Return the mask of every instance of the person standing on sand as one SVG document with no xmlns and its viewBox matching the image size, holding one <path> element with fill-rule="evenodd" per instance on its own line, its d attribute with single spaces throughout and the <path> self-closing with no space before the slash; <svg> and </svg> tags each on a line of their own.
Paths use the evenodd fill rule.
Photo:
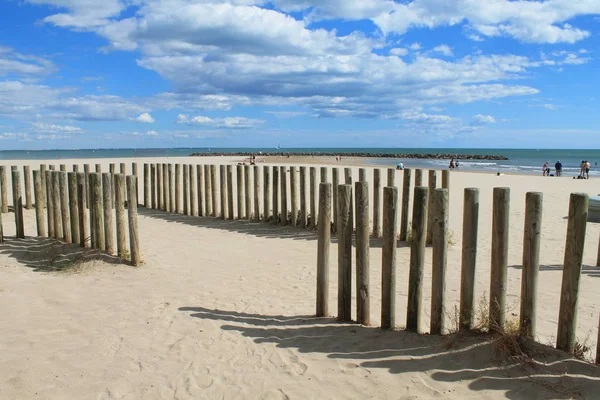
<svg viewBox="0 0 600 400">
<path fill-rule="evenodd" d="M 585 162 L 586 161 L 582 160 L 580 166 L 580 173 L 579 175 L 582 179 L 584 176 L 585 166 Z"/>
<path fill-rule="evenodd" d="M 455 168 L 454 159 L 455 158 L 452 158 L 449 165 L 449 169 L 453 169 Z"/>
<path fill-rule="evenodd" d="M 586 179 L 589 179 L 589 173 L 591 166 L 589 161 L 586 161 L 585 163 L 585 167 Z"/>
<path fill-rule="evenodd" d="M 562 176 L 562 164 L 559 159 L 555 164 L 555 171 L 556 177 L 558 177 Z"/>
<path fill-rule="evenodd" d="M 544 163 L 542 168 L 543 172 L 543 176 L 547 176 L 547 175 L 549 168 L 549 163 L 548 161 Z"/>
</svg>

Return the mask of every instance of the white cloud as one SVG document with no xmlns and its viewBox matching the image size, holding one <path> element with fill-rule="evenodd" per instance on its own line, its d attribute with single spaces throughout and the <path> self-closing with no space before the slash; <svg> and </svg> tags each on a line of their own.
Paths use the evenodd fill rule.
<svg viewBox="0 0 600 400">
<path fill-rule="evenodd" d="M 177 123 L 189 125 L 210 127 L 223 128 L 251 128 L 262 124 L 266 121 L 257 119 L 251 119 L 243 117 L 212 118 L 204 116 L 193 116 L 191 118 L 184 114 L 179 114 L 177 118 Z"/>
<path fill-rule="evenodd" d="M 405 48 L 392 48 L 390 51 L 390 55 L 396 56 L 400 57 L 405 56 L 410 52 Z"/>
<path fill-rule="evenodd" d="M 35 122 L 32 125 L 35 130 L 40 132 L 47 133 L 53 133 L 51 134 L 62 133 L 66 134 L 75 133 L 82 133 L 83 131 L 81 128 L 73 126 L 59 125 L 45 123 Z"/>
<path fill-rule="evenodd" d="M 53 63 L 50 61 L 41 57 L 26 55 L 16 52 L 11 47 L 2 46 L 0 49 L 0 76 L 13 75 L 27 77 L 37 77 L 49 74 L 56 69 Z"/>
<path fill-rule="evenodd" d="M 451 48 L 447 45 L 440 45 L 438 46 L 433 48 L 433 51 L 437 53 L 439 53 L 445 56 L 453 56 L 453 53 Z"/>
<path fill-rule="evenodd" d="M 155 137 L 160 136 L 158 132 L 151 130 L 150 131 L 144 132 L 135 131 L 133 132 L 124 132 L 127 134 L 133 136 L 148 136 Z"/>
<path fill-rule="evenodd" d="M 154 118 L 148 113 L 143 113 L 138 116 L 139 117 L 133 118 L 131 119 L 142 123 L 148 123 L 150 124 L 155 122 Z"/>
<path fill-rule="evenodd" d="M 411 50 L 416 51 L 421 49 L 421 44 L 419 43 L 412 43 L 409 47 Z"/>
<path fill-rule="evenodd" d="M 490 115 L 486 115 L 478 114 L 474 116 L 473 117 L 473 122 L 477 124 L 491 124 L 496 123 L 496 119 L 492 116 Z"/>
<path fill-rule="evenodd" d="M 286 119 L 291 118 L 295 118 L 301 116 L 305 116 L 310 115 L 310 113 L 303 111 L 266 111 L 265 113 L 272 115 L 273 115 L 278 118 Z"/>
</svg>

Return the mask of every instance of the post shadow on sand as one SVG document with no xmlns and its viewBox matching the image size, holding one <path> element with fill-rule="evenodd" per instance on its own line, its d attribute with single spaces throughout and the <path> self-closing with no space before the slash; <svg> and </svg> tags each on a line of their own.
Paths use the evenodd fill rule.
<svg viewBox="0 0 600 400">
<path fill-rule="evenodd" d="M 58 272 L 66 270 L 75 264 L 93 260 L 102 261 L 111 264 L 126 264 L 127 262 L 118 257 L 107 254 L 95 249 L 83 248 L 78 244 L 64 243 L 50 237 L 27 237 L 24 239 L 17 239 L 13 237 L 5 237 L 5 243 L 0 244 L 0 254 L 7 255 L 13 258 L 38 272 Z"/>
<path fill-rule="evenodd" d="M 584 274 L 593 277 L 600 277 L 600 267 L 586 265 L 582 265 L 582 274 Z M 556 264 L 554 265 L 540 265 L 539 270 L 542 271 L 563 271 L 563 265 Z M 518 270 L 522 270 L 522 265 L 513 265 L 509 268 L 514 268 Z"/>
<path fill-rule="evenodd" d="M 473 390 L 502 390 L 508 399 L 550 398 L 562 399 L 575 398 L 592 398 L 600 388 L 600 368 L 590 364 L 571 358 L 565 353 L 532 343 L 533 348 L 543 349 L 536 359 L 548 364 L 521 362 L 509 359 L 503 362 L 494 359 L 494 343 L 490 335 L 465 333 L 441 337 L 411 333 L 406 331 L 386 331 L 376 328 L 337 322 L 331 318 L 317 318 L 309 316 L 270 316 L 209 309 L 198 307 L 181 307 L 180 311 L 189 312 L 192 317 L 223 322 L 221 330 L 237 332 L 246 337 L 253 339 L 255 343 L 273 343 L 280 348 L 292 348 L 301 353 L 324 353 L 328 358 L 349 360 L 346 365 L 363 369 L 366 375 L 370 373 L 369 369 L 384 368 L 393 374 L 416 372 L 429 372 L 432 379 L 442 382 L 454 382 L 470 380 L 469 388 Z"/>
<path fill-rule="evenodd" d="M 139 206 L 138 211 L 139 215 L 155 219 L 210 229 L 215 229 L 251 235 L 259 237 L 285 239 L 317 241 L 317 232 L 312 230 L 288 225 L 284 226 L 280 225 L 275 225 L 262 221 L 258 222 L 243 219 L 237 220 L 225 220 L 213 217 L 204 217 L 190 216 L 153 209 L 149 209 Z M 381 248 L 383 241 L 379 238 L 370 237 L 370 247 L 375 248 Z M 409 247 L 410 243 L 397 241 L 399 247 Z M 332 234 L 331 239 L 332 243 L 337 243 L 337 237 Z"/>
</svg>

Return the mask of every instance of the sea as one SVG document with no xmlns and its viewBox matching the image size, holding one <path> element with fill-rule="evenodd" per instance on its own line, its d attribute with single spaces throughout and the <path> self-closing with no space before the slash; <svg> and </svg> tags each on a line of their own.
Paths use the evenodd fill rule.
<svg viewBox="0 0 600 400">
<path fill-rule="evenodd" d="M 194 153 L 281 152 L 335 153 L 342 155 L 354 153 L 430 154 L 479 155 L 495 155 L 507 157 L 509 160 L 460 160 L 460 170 L 500 173 L 512 173 L 536 175 L 542 175 L 542 167 L 545 162 L 549 162 L 553 173 L 555 161 L 560 160 L 563 166 L 563 176 L 575 176 L 579 174 L 581 161 L 586 160 L 591 163 L 590 176 L 600 176 L 600 149 L 563 150 L 557 149 L 478 149 L 434 148 L 153 148 L 151 149 L 93 149 L 71 150 L 0 150 L 0 160 L 35 160 L 105 158 L 168 157 L 184 157 Z M 367 163 L 394 166 L 401 160 L 407 168 L 440 169 L 448 168 L 450 159 L 438 159 L 388 158 L 390 159 L 368 160 Z"/>
</svg>

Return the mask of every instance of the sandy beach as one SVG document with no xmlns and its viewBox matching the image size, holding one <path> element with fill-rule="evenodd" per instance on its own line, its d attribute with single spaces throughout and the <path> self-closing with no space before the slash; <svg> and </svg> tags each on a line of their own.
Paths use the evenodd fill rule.
<svg viewBox="0 0 600 400">
<path fill-rule="evenodd" d="M 436 337 L 335 322 L 334 318 L 314 319 L 317 241 L 315 232 L 298 228 L 179 215 L 139 207 L 140 243 L 144 264 L 136 269 L 107 256 L 79 263 L 76 269 L 57 273 L 53 265 L 62 258 L 78 260 L 79 249 L 74 245 L 60 245 L 52 239 L 36 237 L 34 210 L 25 210 L 25 240 L 16 240 L 13 212 L 2 215 L 6 241 L 0 248 L 0 399 L 429 399 L 433 398 L 470 399 L 595 398 L 600 387 L 600 368 L 551 351 L 544 355 L 545 364 L 522 364 L 507 360 L 505 365 L 494 358 L 493 344 L 480 336 L 462 335 Z M 520 175 L 497 175 L 462 171 L 450 174 L 450 228 L 455 244 L 449 248 L 447 278 L 447 326 L 451 327 L 453 311 L 459 301 L 463 191 L 467 187 L 480 188 L 480 206 L 476 298 L 481 300 L 489 289 L 493 187 L 510 187 L 511 193 L 508 288 L 508 318 L 518 318 L 520 294 L 525 193 L 534 190 L 544 194 L 537 319 L 537 340 L 544 344 L 555 344 L 570 192 L 598 195 L 600 187 L 593 181 Z M 588 222 L 579 303 L 577 340 L 589 346 L 588 357 L 595 355 L 600 306 L 600 267 L 596 267 L 600 224 Z M 101 164 L 105 173 L 113 163 L 127 162 L 128 173 L 136 161 L 141 175 L 145 163 L 230 164 L 240 160 L 231 157 L 7 161 L 2 164 L 39 168 L 40 163 L 59 165 Z M 410 249 L 400 245 L 397 254 L 397 329 L 402 329 L 405 321 Z M 371 321 L 379 326 L 381 282 L 381 247 L 375 243 L 370 249 Z M 355 181 L 364 159 L 305 158 L 283 159 L 267 158 L 266 164 L 352 167 Z M 422 333 L 428 332 L 431 285 L 431 251 L 428 247 L 425 267 Z M 330 256 L 330 303 L 335 311 L 337 287 L 337 244 L 333 241 Z M 367 175 L 372 189 L 373 170 L 369 164 Z M 402 172 L 396 172 L 396 185 L 401 184 Z M 138 190 L 143 200 L 143 179 Z"/>
</svg>

